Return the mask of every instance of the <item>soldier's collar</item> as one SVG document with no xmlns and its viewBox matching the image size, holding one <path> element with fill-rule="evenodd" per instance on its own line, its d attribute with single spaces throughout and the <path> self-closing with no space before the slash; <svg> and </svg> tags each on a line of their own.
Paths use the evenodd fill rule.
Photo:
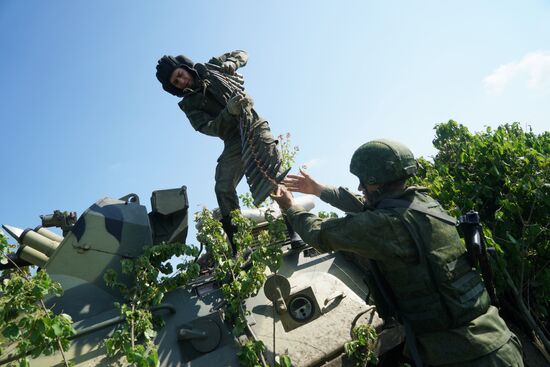
<svg viewBox="0 0 550 367">
<path fill-rule="evenodd" d="M 403 189 L 389 192 L 379 189 L 373 192 L 367 194 L 369 203 L 367 207 L 370 208 L 375 208 L 382 200 L 387 199 L 396 199 L 405 197 L 415 193 L 416 192 L 427 192 L 430 190 L 426 188 L 418 186 L 408 186 Z"/>
</svg>

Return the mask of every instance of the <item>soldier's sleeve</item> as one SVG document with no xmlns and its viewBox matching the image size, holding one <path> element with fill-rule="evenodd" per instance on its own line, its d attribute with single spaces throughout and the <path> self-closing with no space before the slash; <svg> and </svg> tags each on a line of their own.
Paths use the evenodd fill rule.
<svg viewBox="0 0 550 367">
<path fill-rule="evenodd" d="M 296 205 L 286 210 L 286 215 L 293 228 L 306 243 L 323 252 L 342 250 L 352 252 L 376 260 L 380 260 L 401 258 L 405 261 L 415 257 L 414 246 L 403 246 L 403 243 L 411 242 L 408 233 L 398 219 L 376 211 L 365 211 L 360 213 L 347 215 L 343 218 L 331 219 L 322 219 Z"/>
<path fill-rule="evenodd" d="M 209 60 L 209 63 L 221 66 L 223 62 L 227 61 L 231 61 L 235 63 L 237 69 L 246 65 L 248 58 L 248 56 L 246 52 L 242 50 L 237 50 L 235 51 L 229 52 L 217 57 L 214 57 Z"/>
<path fill-rule="evenodd" d="M 325 186 L 321 192 L 320 199 L 333 206 L 343 211 L 348 213 L 352 213 L 361 212 L 364 208 L 364 202 L 363 198 L 350 192 L 350 191 L 344 188 L 340 187 L 338 188 L 330 186 Z"/>
<path fill-rule="evenodd" d="M 202 133 L 210 136 L 221 137 L 225 135 L 226 130 L 230 129 L 234 124 L 234 120 L 225 107 L 217 116 L 214 117 L 204 111 L 197 109 L 187 107 L 185 103 L 180 104 L 180 106 L 185 113 L 191 124 L 194 129 Z"/>
</svg>

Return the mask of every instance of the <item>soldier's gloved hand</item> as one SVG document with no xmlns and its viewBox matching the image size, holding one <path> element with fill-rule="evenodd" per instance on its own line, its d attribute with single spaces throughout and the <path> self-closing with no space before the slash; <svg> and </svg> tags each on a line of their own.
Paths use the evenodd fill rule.
<svg viewBox="0 0 550 367">
<path fill-rule="evenodd" d="M 290 174 L 286 176 L 282 183 L 289 191 L 293 192 L 297 192 L 307 194 L 312 194 L 318 197 L 320 196 L 324 186 L 315 181 L 310 175 L 300 168 L 300 175 L 296 175 Z"/>
<path fill-rule="evenodd" d="M 226 108 L 229 113 L 234 116 L 239 116 L 241 113 L 246 102 L 246 98 L 242 95 L 240 94 L 236 94 L 229 99 L 227 103 Z"/>
<path fill-rule="evenodd" d="M 231 61 L 226 61 L 222 63 L 221 68 L 222 72 L 232 75 L 236 73 L 235 72 L 237 68 L 235 63 Z"/>
<path fill-rule="evenodd" d="M 293 197 L 291 193 L 282 185 L 279 185 L 277 188 L 270 196 L 279 206 L 282 210 L 285 210 L 291 207 L 294 203 Z"/>
<path fill-rule="evenodd" d="M 250 108 L 252 108 L 254 103 L 253 99 L 247 94 L 246 96 L 245 94 L 244 102 L 243 102 L 245 107 Z"/>
</svg>

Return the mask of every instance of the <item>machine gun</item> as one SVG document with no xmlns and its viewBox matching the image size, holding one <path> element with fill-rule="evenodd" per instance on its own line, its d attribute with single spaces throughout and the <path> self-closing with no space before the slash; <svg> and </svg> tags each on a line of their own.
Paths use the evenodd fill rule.
<svg viewBox="0 0 550 367">
<path fill-rule="evenodd" d="M 496 256 L 494 248 L 487 248 L 485 239 L 480 221 L 480 217 L 478 212 L 471 210 L 464 215 L 460 216 L 458 225 L 459 231 L 462 235 L 465 241 L 467 249 L 469 261 L 471 266 L 480 269 L 484 282 L 492 303 L 495 307 L 499 307 L 499 303 L 494 286 L 494 276 L 488 256 L 489 252 L 492 256 Z"/>
<path fill-rule="evenodd" d="M 76 212 L 69 212 L 65 211 L 55 210 L 53 214 L 40 215 L 41 222 L 43 227 L 56 227 L 60 228 L 63 232 L 64 237 L 67 233 L 77 221 L 77 216 Z"/>
</svg>

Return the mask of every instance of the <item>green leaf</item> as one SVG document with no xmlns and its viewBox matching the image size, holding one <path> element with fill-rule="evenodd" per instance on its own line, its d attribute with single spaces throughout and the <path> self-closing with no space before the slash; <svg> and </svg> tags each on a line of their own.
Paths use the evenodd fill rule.
<svg viewBox="0 0 550 367">
<path fill-rule="evenodd" d="M 2 332 L 2 335 L 12 341 L 16 339 L 19 335 L 20 330 L 19 329 L 17 325 L 13 324 L 9 324 L 7 327 L 6 326 Z"/>
<path fill-rule="evenodd" d="M 290 357 L 287 355 L 280 355 L 279 357 L 279 361 L 278 365 L 281 367 L 292 367 L 292 363 Z"/>
<path fill-rule="evenodd" d="M 159 365 L 158 354 L 156 350 L 154 350 L 148 355 L 147 360 L 147 366 L 150 367 L 156 367 Z"/>
<path fill-rule="evenodd" d="M 148 339 L 152 339 L 156 336 L 156 332 L 152 329 L 148 329 L 144 331 L 144 337 Z"/>
<path fill-rule="evenodd" d="M 59 322 L 55 322 L 52 324 L 52 328 L 54 332 L 55 336 L 57 336 L 58 337 L 63 335 L 64 331 L 64 330 L 63 326 L 58 323 Z"/>
</svg>

